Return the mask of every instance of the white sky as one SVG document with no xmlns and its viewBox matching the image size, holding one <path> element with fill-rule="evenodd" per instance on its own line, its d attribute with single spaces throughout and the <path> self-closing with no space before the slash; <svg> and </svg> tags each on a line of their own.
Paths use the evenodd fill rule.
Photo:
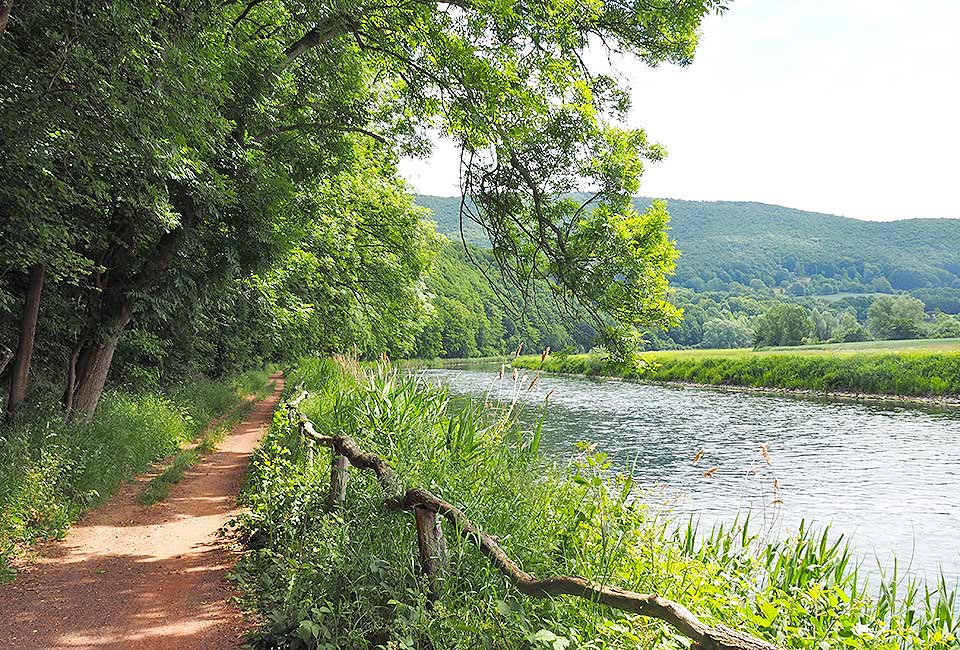
<svg viewBox="0 0 960 650">
<path fill-rule="evenodd" d="M 629 120 L 670 152 L 665 162 L 648 166 L 640 192 L 646 196 L 703 200 L 750 200 L 874 220 L 920 217 L 960 217 L 960 0 L 735 0 L 726 15 L 706 19 L 697 56 L 692 66 L 650 69 L 634 61 L 616 62 L 616 68 L 632 90 L 633 106 Z M 402 161 L 401 171 L 419 193 L 459 195 L 458 155 L 450 144 L 440 141 L 429 161 Z"/>
</svg>

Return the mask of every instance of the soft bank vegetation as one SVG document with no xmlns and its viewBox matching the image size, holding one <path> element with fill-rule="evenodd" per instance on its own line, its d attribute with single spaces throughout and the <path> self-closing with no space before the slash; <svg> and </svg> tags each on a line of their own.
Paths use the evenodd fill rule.
<svg viewBox="0 0 960 650">
<path fill-rule="evenodd" d="M 934 347 L 927 351 L 921 346 L 902 348 L 871 343 L 869 347 L 815 346 L 795 351 L 699 350 L 648 353 L 628 362 L 614 360 L 605 353 L 553 355 L 543 360 L 540 355 L 521 356 L 512 362 L 516 367 L 562 373 L 637 378 L 648 380 L 820 392 L 917 397 L 947 397 L 960 395 L 960 352 L 955 345 Z"/>
<path fill-rule="evenodd" d="M 306 358 L 289 376 L 288 386 L 304 385 L 312 396 L 300 405 L 322 435 L 349 435 L 363 448 L 389 460 L 405 486 L 422 486 L 453 504 L 496 539 L 524 570 L 538 576 L 573 574 L 639 592 L 655 592 L 682 603 L 705 621 L 723 623 L 789 648 L 954 648 L 958 629 L 953 591 L 944 583 L 928 588 L 894 576 L 880 585 L 868 585 L 842 538 L 804 528 L 787 540 L 764 539 L 747 521 L 705 532 L 676 521 L 629 477 L 611 473 L 605 454 L 584 443 L 565 463 L 548 463 L 538 452 L 539 433 L 516 425 L 514 408 L 473 402 L 453 408 L 444 391 L 384 366 L 364 370 L 353 364 Z M 237 523 L 248 548 L 236 572 L 248 606 L 259 610 L 265 623 L 253 641 L 257 648 L 685 648 L 690 642 L 659 621 L 619 612 L 585 600 L 564 598 L 536 600 L 521 596 L 470 542 L 447 530 L 449 567 L 441 571 L 434 603 L 417 568 L 416 536 L 408 514 L 384 510 L 382 489 L 370 472 L 353 471 L 344 506 L 333 513 L 326 510 L 330 470 L 323 450 L 317 464 L 309 467 L 304 443 L 281 410 L 257 454 L 244 498 L 251 511 Z"/>
<path fill-rule="evenodd" d="M 80 514 L 104 501 L 116 492 L 122 482 L 144 471 L 154 462 L 204 434 L 210 422 L 238 405 L 244 396 L 262 390 L 270 380 L 266 371 L 249 371 L 226 383 L 197 378 L 166 391 L 125 392 L 121 390 L 108 391 L 95 418 L 64 422 L 62 409 L 55 403 L 39 407 L 33 412 L 22 414 L 14 424 L 0 430 L 0 567 L 4 577 L 11 577 L 10 558 L 24 545 L 35 541 L 60 537 Z"/>
</svg>

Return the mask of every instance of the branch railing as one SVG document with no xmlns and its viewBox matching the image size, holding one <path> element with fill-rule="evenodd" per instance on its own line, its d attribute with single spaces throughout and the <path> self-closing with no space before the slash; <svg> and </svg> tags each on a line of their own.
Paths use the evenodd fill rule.
<svg viewBox="0 0 960 650">
<path fill-rule="evenodd" d="M 429 580 L 431 601 L 436 598 L 436 577 L 448 561 L 441 520 L 449 522 L 458 534 L 476 546 L 503 575 L 523 594 L 537 598 L 572 596 L 600 603 L 619 610 L 664 621 L 694 642 L 692 646 L 695 650 L 780 650 L 777 646 L 724 625 L 709 625 L 701 621 L 683 605 L 653 593 L 643 594 L 597 583 L 579 576 L 555 576 L 539 579 L 521 569 L 507 554 L 494 537 L 484 532 L 460 510 L 441 498 L 422 488 L 404 488 L 390 465 L 377 455 L 363 450 L 351 437 L 342 435 L 329 436 L 318 433 L 313 424 L 299 409 L 299 405 L 309 394 L 304 391 L 286 404 L 290 424 L 296 427 L 307 446 L 308 464 L 315 464 L 315 445 L 321 445 L 332 450 L 330 490 L 327 505 L 332 512 L 342 507 L 345 500 L 350 466 L 371 471 L 375 474 L 385 494 L 384 504 L 388 510 L 412 512 L 415 517 L 421 573 Z"/>
</svg>

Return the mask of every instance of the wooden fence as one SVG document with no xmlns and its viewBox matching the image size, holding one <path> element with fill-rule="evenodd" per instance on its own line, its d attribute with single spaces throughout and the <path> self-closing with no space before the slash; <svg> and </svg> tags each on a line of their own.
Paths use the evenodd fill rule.
<svg viewBox="0 0 960 650">
<path fill-rule="evenodd" d="M 422 488 L 404 488 L 388 463 L 377 455 L 363 450 L 348 436 L 328 436 L 319 434 L 312 423 L 299 411 L 299 404 L 308 396 L 305 391 L 286 404 L 291 425 L 297 427 L 308 448 L 308 463 L 313 464 L 315 460 L 315 445 L 327 446 L 332 452 L 330 489 L 327 506 L 333 511 L 343 506 L 346 495 L 350 466 L 371 471 L 375 474 L 385 494 L 385 504 L 388 510 L 413 512 L 418 536 L 418 548 L 421 571 L 432 585 L 430 597 L 435 599 L 436 576 L 448 562 L 441 521 L 447 520 L 457 533 L 478 547 L 494 566 L 510 580 L 520 592 L 530 597 L 547 598 L 566 595 L 582 598 L 628 612 L 662 620 L 692 640 L 694 650 L 779 650 L 777 646 L 722 625 L 711 626 L 704 623 L 682 605 L 655 594 L 642 594 L 596 583 L 578 576 L 556 576 L 539 579 L 524 571 L 511 559 L 492 536 L 484 532 L 461 511 L 451 504 Z"/>
</svg>

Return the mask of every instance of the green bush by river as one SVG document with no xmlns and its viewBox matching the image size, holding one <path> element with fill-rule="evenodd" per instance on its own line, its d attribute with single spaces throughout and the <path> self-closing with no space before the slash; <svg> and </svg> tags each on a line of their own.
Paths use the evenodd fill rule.
<svg viewBox="0 0 960 650">
<path fill-rule="evenodd" d="M 960 395 L 960 352 L 956 347 L 930 350 L 909 347 L 903 350 L 871 343 L 870 347 L 818 346 L 805 349 L 757 351 L 749 350 L 696 350 L 646 353 L 637 364 L 616 363 L 603 353 L 550 356 L 541 363 L 540 355 L 523 356 L 513 362 L 516 367 L 573 374 L 617 376 L 659 381 L 827 392 L 919 397 L 944 397 Z"/>
<path fill-rule="evenodd" d="M 301 407 L 322 435 L 349 434 L 364 449 L 387 458 L 405 487 L 422 486 L 463 510 L 482 530 L 494 536 L 523 569 L 539 577 L 570 573 L 639 592 L 654 592 L 679 602 L 709 623 L 723 623 L 790 648 L 930 649 L 955 647 L 959 627 L 954 591 L 944 582 L 927 588 L 896 575 L 870 587 L 842 539 L 804 527 L 791 539 L 771 539 L 747 521 L 708 532 L 675 520 L 644 487 L 613 473 L 603 452 L 585 444 L 572 451 L 570 462 L 549 463 L 539 454 L 539 431 L 521 429 L 508 408 L 475 403 L 454 407 L 444 391 L 384 367 L 362 369 L 356 365 L 307 358 L 287 377 L 290 390 L 302 382 L 313 394 Z M 332 514 L 326 508 L 330 472 L 328 452 L 322 450 L 314 467 L 307 465 L 307 450 L 281 411 L 255 457 L 244 499 L 250 512 L 241 519 L 239 535 L 249 546 L 236 572 L 247 607 L 258 611 L 264 622 L 254 641 L 254 648 L 385 648 L 389 649 L 516 648 L 687 648 L 690 642 L 664 623 L 572 598 L 540 600 L 524 597 L 469 543 L 444 524 L 450 559 L 431 605 L 417 567 L 416 535 L 410 514 L 385 510 L 381 487 L 370 473 L 353 469 L 344 508 Z"/>
</svg>

